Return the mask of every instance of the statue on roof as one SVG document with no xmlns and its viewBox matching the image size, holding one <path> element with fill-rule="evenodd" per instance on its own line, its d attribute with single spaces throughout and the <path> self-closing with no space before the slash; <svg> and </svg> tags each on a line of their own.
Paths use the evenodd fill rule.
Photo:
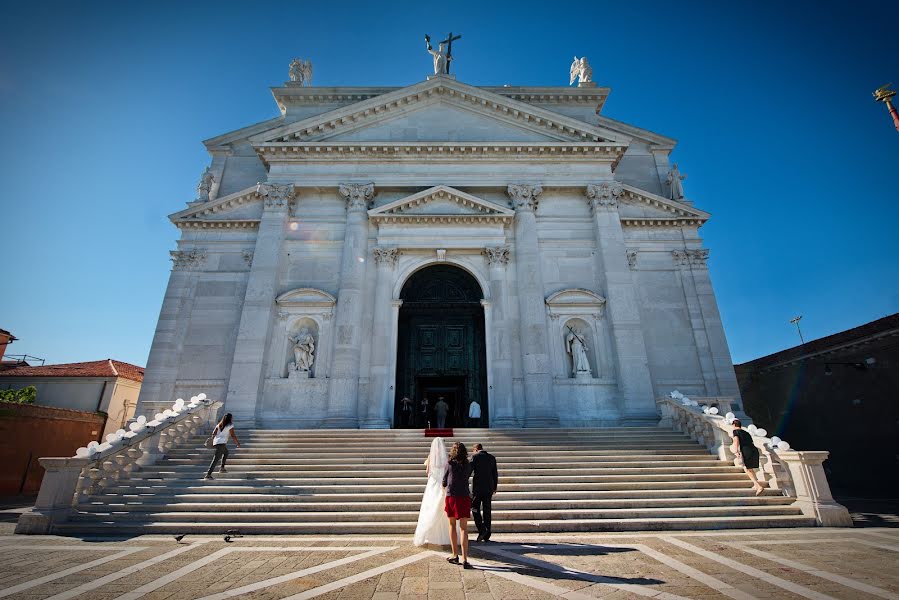
<svg viewBox="0 0 899 600">
<path fill-rule="evenodd" d="M 210 193 L 215 180 L 214 176 L 208 166 L 207 166 L 202 175 L 197 187 L 197 201 L 208 201 L 210 198 Z"/>
<path fill-rule="evenodd" d="M 431 45 L 429 35 L 425 33 L 425 38 L 427 50 L 433 57 L 434 75 L 448 75 L 450 71 L 450 63 L 453 59 L 452 54 L 452 42 L 461 38 L 461 35 L 454 35 L 450 32 L 446 39 L 438 43 L 438 49 L 435 51 Z"/>
<path fill-rule="evenodd" d="M 678 201 L 684 199 L 684 193 L 683 186 L 681 182 L 686 179 L 686 174 L 681 174 L 676 163 L 674 163 L 672 168 L 667 175 L 667 182 L 669 186 L 669 199 Z"/>
<path fill-rule="evenodd" d="M 576 79 L 579 79 L 579 85 L 586 83 L 593 83 L 593 71 L 586 58 L 584 57 L 579 58 L 575 56 L 570 68 L 570 85 L 574 83 Z"/>
<path fill-rule="evenodd" d="M 291 82 L 297 82 L 304 86 L 311 86 L 312 82 L 312 64 L 310 60 L 305 60 L 298 58 L 294 58 L 291 62 L 289 68 L 289 77 Z"/>
</svg>

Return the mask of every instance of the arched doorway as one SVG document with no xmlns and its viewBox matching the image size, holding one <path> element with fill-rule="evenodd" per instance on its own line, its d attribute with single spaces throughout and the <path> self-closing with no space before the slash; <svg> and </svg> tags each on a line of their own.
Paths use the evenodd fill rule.
<svg viewBox="0 0 899 600">
<path fill-rule="evenodd" d="M 470 403 L 477 400 L 481 408 L 481 418 L 478 426 L 486 427 L 489 422 L 489 408 L 487 404 L 487 380 L 484 317 L 481 288 L 475 278 L 459 267 L 442 264 L 424 268 L 410 276 L 402 288 L 400 298 L 403 302 L 399 312 L 397 353 L 396 392 L 394 423 L 396 427 L 415 427 L 438 426 L 434 407 L 441 396 L 449 406 L 446 427 L 469 427 L 468 414 Z M 401 399 L 406 396 L 414 401 L 414 409 L 411 424 L 401 406 Z M 422 401 L 426 397 L 429 401 L 427 413 L 423 410 Z"/>
</svg>

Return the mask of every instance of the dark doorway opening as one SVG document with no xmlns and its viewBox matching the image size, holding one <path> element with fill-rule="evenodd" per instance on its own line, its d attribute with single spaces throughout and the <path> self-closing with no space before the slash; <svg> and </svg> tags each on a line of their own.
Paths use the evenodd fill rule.
<svg viewBox="0 0 899 600">
<path fill-rule="evenodd" d="M 441 396 L 449 407 L 445 422 L 446 427 L 485 426 L 489 423 L 489 408 L 487 404 L 485 335 L 481 288 L 475 279 L 462 269 L 449 265 L 438 265 L 419 270 L 405 283 L 400 296 L 403 301 L 399 316 L 396 394 L 394 427 L 437 427 L 438 417 L 435 407 Z M 468 418 L 470 403 L 476 400 L 481 408 L 481 420 L 471 424 Z M 411 416 L 403 412 L 401 399 L 407 396 L 413 400 L 414 410 Z M 427 407 L 421 402 L 427 397 Z"/>
</svg>

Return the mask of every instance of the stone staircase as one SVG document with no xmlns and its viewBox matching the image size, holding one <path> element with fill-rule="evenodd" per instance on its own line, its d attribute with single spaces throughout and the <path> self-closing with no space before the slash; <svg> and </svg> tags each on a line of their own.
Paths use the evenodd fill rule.
<svg viewBox="0 0 899 600">
<path fill-rule="evenodd" d="M 422 464 L 431 442 L 420 430 L 239 430 L 242 449 L 231 448 L 227 474 L 215 474 L 213 482 L 202 479 L 212 455 L 199 436 L 156 465 L 136 472 L 79 507 L 72 519 L 55 530 L 61 533 L 221 533 L 235 528 L 242 533 L 291 534 L 413 534 L 426 478 Z M 638 428 L 511 430 L 458 429 L 449 441 L 462 440 L 469 447 L 478 440 L 498 459 L 500 475 L 499 491 L 493 505 L 495 533 L 712 529 L 815 525 L 815 519 L 802 516 L 791 500 L 771 490 L 754 497 L 749 481 L 739 468 L 719 461 L 684 435 L 668 429 Z"/>
</svg>

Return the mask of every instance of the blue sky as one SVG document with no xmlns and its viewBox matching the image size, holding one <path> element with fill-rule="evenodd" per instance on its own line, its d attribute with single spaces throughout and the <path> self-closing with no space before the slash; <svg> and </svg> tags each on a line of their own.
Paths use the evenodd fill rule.
<svg viewBox="0 0 899 600">
<path fill-rule="evenodd" d="M 21 339 L 8 350 L 62 362 L 110 357 L 145 365 L 167 280 L 177 231 L 165 218 L 192 198 L 197 177 L 209 160 L 200 140 L 278 115 L 268 89 L 285 81 L 290 57 L 303 56 L 314 61 L 316 85 L 408 85 L 424 79 L 431 67 L 422 36 L 461 32 L 453 68 L 460 80 L 477 85 L 565 85 L 572 55 L 588 55 L 597 81 L 614 89 L 602 114 L 679 139 L 673 158 L 687 175 L 686 194 L 714 217 L 701 231 L 711 252 L 710 269 L 733 355 L 737 363 L 793 345 L 799 340 L 788 319 L 800 313 L 806 339 L 819 337 L 899 311 L 899 138 L 884 108 L 871 100 L 872 89 L 899 78 L 895 29 L 899 19 L 899 2 L 746 2 L 411 2 L 407 3 L 337 2 L 161 2 L 7 3 L 0 29 L 0 222 L 4 233 L 0 325 Z"/>
</svg>

